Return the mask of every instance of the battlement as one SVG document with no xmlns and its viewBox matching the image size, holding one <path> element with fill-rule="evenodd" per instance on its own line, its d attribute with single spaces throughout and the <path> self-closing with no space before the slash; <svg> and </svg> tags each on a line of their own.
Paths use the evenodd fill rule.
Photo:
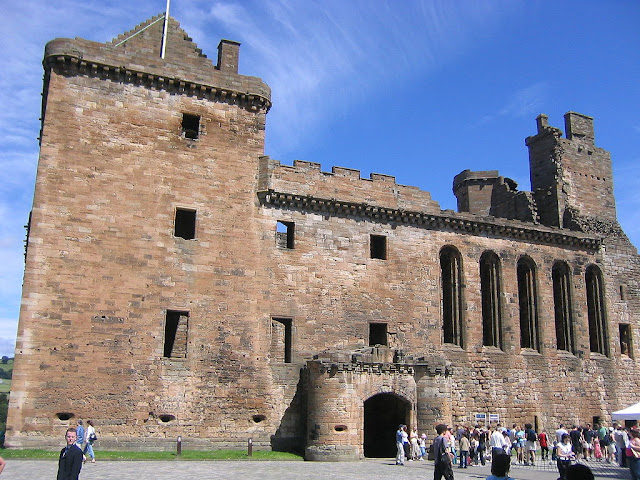
<svg viewBox="0 0 640 480">
<path fill-rule="evenodd" d="M 296 195 L 332 199 L 338 199 L 345 202 L 360 203 L 397 209 L 403 209 L 419 211 L 426 213 L 437 213 L 441 211 L 438 202 L 432 200 L 430 193 L 416 187 L 397 184 L 393 176 L 375 173 L 371 173 L 369 178 L 362 178 L 359 170 L 342 167 L 333 167 L 331 172 L 323 172 L 319 163 L 295 160 L 292 167 L 283 164 L 266 156 L 260 159 L 259 191 L 266 191 L 271 190 L 290 193 Z"/>
</svg>

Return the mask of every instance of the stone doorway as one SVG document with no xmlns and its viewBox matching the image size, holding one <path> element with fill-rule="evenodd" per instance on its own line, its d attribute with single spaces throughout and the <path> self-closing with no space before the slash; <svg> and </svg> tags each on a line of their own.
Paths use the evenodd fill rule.
<svg viewBox="0 0 640 480">
<path fill-rule="evenodd" d="M 383 393 L 372 396 L 364 402 L 364 456 L 372 458 L 392 458 L 396 456 L 395 434 L 400 424 L 408 424 L 410 419 L 411 403 L 396 394 L 390 393 Z"/>
</svg>

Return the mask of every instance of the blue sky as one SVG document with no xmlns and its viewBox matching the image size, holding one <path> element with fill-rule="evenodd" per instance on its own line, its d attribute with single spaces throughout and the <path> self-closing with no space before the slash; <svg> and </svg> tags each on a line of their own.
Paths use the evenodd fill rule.
<svg viewBox="0 0 640 480">
<path fill-rule="evenodd" d="M 272 88 L 273 107 L 268 115 L 265 153 L 289 165 L 296 158 L 320 163 L 326 172 L 334 165 L 358 169 L 365 178 L 372 172 L 394 175 L 398 183 L 417 186 L 430 192 L 443 209 L 456 209 L 451 189 L 453 177 L 463 169 L 494 170 L 517 181 L 521 190 L 530 190 L 526 137 L 535 133 L 535 116 L 546 112 L 551 125 L 564 129 L 563 114 L 573 110 L 595 117 L 596 145 L 611 151 L 619 220 L 634 244 L 640 245 L 640 61 L 640 0 L 576 1 L 490 0 L 306 0 L 171 0 L 171 14 L 215 62 L 220 38 L 241 41 L 240 73 L 262 77 Z M 0 243 L 0 355 L 12 355 L 21 295 L 24 229 L 31 205 L 37 160 L 43 47 L 50 38 L 78 36 L 103 43 L 165 9 L 165 0 L 1 0 L 0 81 L 0 158 L 3 180 L 0 184 L 0 213 L 3 219 Z"/>
</svg>

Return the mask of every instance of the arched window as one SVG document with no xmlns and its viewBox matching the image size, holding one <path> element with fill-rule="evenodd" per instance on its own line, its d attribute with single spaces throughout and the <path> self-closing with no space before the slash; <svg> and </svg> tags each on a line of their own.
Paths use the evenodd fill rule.
<svg viewBox="0 0 640 480">
<path fill-rule="evenodd" d="M 483 328 L 483 345 L 502 348 L 501 294 L 499 260 L 496 254 L 492 252 L 485 252 L 480 259 L 480 268 Z"/>
<path fill-rule="evenodd" d="M 462 297 L 462 278 L 461 257 L 458 251 L 452 247 L 444 247 L 440 253 L 441 283 L 442 292 L 443 338 L 445 343 L 453 344 L 463 347 L 462 321 L 463 316 Z"/>
<path fill-rule="evenodd" d="M 608 337 L 606 327 L 606 321 L 604 300 L 602 274 L 599 268 L 593 264 L 586 268 L 585 276 L 588 316 L 590 347 L 591 352 L 600 353 L 604 355 L 608 355 Z"/>
<path fill-rule="evenodd" d="M 572 307 L 569 267 L 563 262 L 556 262 L 552 269 L 552 273 L 554 304 L 555 328 L 556 332 L 557 348 L 560 350 L 565 350 L 575 354 L 575 348 L 573 338 L 573 330 Z"/>
<path fill-rule="evenodd" d="M 518 293 L 519 299 L 520 333 L 520 342 L 521 348 L 530 348 L 539 351 L 540 347 L 539 340 L 538 312 L 537 301 L 537 286 L 535 264 L 530 258 L 523 257 L 518 261 L 517 268 Z"/>
</svg>

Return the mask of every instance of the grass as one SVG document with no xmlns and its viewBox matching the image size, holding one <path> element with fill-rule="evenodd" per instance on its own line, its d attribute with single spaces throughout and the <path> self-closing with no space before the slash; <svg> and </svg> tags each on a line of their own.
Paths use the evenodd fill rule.
<svg viewBox="0 0 640 480">
<path fill-rule="evenodd" d="M 0 383 L 0 393 L 9 393 L 11 388 L 11 380 L 9 379 L 0 379 L 3 383 Z M 5 364 L 0 363 L 0 369 L 6 371 L 12 370 L 13 368 L 14 361 L 13 359 L 9 359 L 9 361 Z"/>
<path fill-rule="evenodd" d="M 245 450 L 225 450 L 203 451 L 183 450 L 180 460 L 228 460 L 269 461 L 280 460 L 293 461 L 304 460 L 301 456 L 294 454 L 285 452 L 263 451 L 254 451 L 250 458 Z M 178 458 L 175 452 L 148 452 L 126 451 L 104 451 L 96 450 L 96 458 L 100 460 L 173 460 Z M 58 458 L 59 451 L 53 451 L 30 449 L 2 449 L 0 454 L 3 458 L 22 459 L 43 459 L 54 460 Z"/>
</svg>

